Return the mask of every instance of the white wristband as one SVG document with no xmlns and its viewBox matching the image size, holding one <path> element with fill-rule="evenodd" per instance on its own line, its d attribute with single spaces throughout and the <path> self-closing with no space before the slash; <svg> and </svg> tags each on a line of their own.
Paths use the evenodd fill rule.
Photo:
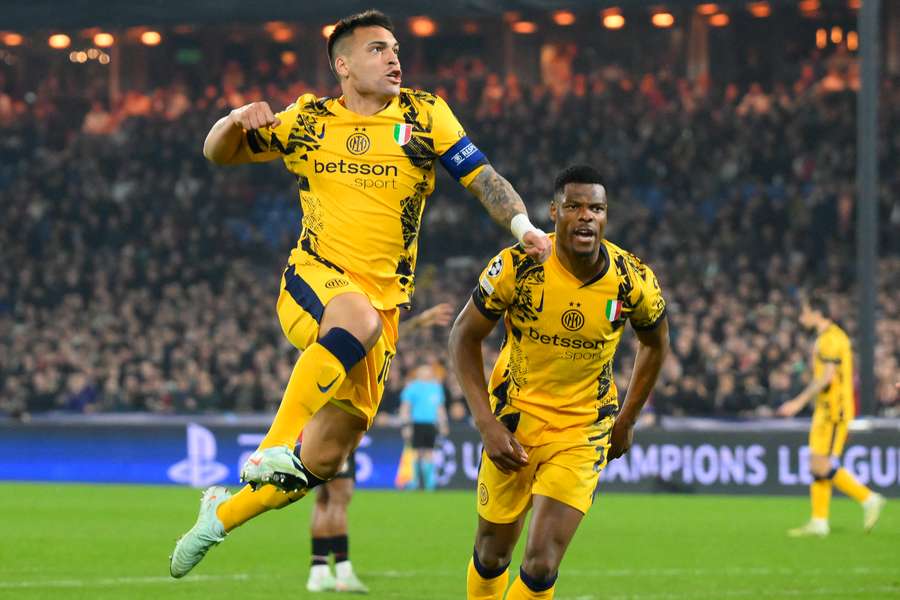
<svg viewBox="0 0 900 600">
<path fill-rule="evenodd" d="M 518 213 L 512 219 L 510 225 L 510 229 L 515 238 L 521 243 L 523 242 L 523 236 L 531 230 L 540 234 L 543 233 L 540 229 L 536 228 L 530 221 L 526 213 Z"/>
</svg>

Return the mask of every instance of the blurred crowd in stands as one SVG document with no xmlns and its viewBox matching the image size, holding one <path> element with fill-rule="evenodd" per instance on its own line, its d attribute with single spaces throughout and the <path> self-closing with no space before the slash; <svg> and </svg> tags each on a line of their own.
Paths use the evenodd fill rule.
<svg viewBox="0 0 900 600">
<path fill-rule="evenodd" d="M 261 63 L 249 68 L 234 62 L 206 81 L 173 73 L 170 84 L 148 90 L 127 90 L 112 107 L 92 85 L 74 88 L 50 76 L 27 96 L 0 81 L 0 401 L 0 416 L 53 412 L 242 413 L 275 410 L 297 354 L 282 335 L 273 310 L 281 271 L 299 230 L 296 183 L 280 164 L 232 168 L 212 168 L 200 154 L 210 124 L 233 108 L 263 98 L 279 109 L 303 92 L 336 93 L 302 82 L 302 71 Z M 836 319 L 852 336 L 856 333 L 855 245 L 855 61 L 840 55 L 810 58 L 777 80 L 764 83 L 692 82 L 666 71 L 639 73 L 612 66 L 551 77 L 551 84 L 527 84 L 513 75 L 500 76 L 475 58 L 461 58 L 432 72 L 406 75 L 406 85 L 434 90 L 446 98 L 471 137 L 525 198 L 536 221 L 549 230 L 548 202 L 555 173 L 567 164 L 587 162 L 604 172 L 610 199 L 608 236 L 652 265 L 668 298 L 673 350 L 650 404 L 654 414 L 735 417 L 766 416 L 802 388 L 809 374 L 813 335 L 798 324 L 798 293 L 827 296 Z M 442 173 L 425 213 L 414 314 L 440 301 L 462 306 L 487 260 L 512 239 L 454 182 Z M 896 382 L 900 375 L 900 123 L 900 82 L 885 77 L 881 83 L 878 339 L 876 353 L 878 414 L 900 416 Z M 405 378 L 423 361 L 446 367 L 446 329 L 428 327 L 404 338 L 393 365 L 382 412 L 394 412 Z M 626 335 L 616 366 L 616 381 L 624 394 L 634 354 L 634 336 Z M 467 416 L 457 384 L 446 376 L 451 419 Z M 499 335 L 486 356 L 494 360 Z"/>
</svg>

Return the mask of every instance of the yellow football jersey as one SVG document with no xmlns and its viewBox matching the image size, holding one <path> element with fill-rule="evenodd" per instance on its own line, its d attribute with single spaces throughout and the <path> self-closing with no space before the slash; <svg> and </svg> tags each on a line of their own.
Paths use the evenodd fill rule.
<svg viewBox="0 0 900 600">
<path fill-rule="evenodd" d="M 404 88 L 383 110 L 369 117 L 350 112 L 338 98 L 317 98 L 309 93 L 276 115 L 282 122 L 274 129 L 264 128 L 246 133 L 242 150 L 254 161 L 267 161 L 282 158 L 288 170 L 297 177 L 303 214 L 302 229 L 295 253 L 305 252 L 347 273 L 370 297 L 375 308 L 384 309 L 408 305 L 413 292 L 418 236 L 425 201 L 434 188 L 436 160 L 440 162 L 465 187 L 481 170 L 488 160 L 470 141 L 445 101 L 431 93 Z"/>
<path fill-rule="evenodd" d="M 534 445 L 558 441 L 583 441 L 585 429 L 618 413 L 618 393 L 613 377 L 613 358 L 627 320 L 636 329 L 653 329 L 665 316 L 666 306 L 655 273 L 633 255 L 604 239 L 601 249 L 606 258 L 607 267 L 588 283 L 583 283 L 563 267 L 555 253 L 542 265 L 532 259 L 518 246 L 507 248 L 494 258 L 481 275 L 473 294 L 473 303 L 490 319 L 504 317 L 505 340 L 490 380 L 491 403 L 495 414 L 508 424 L 516 425 L 520 413 L 527 414 L 535 425 L 517 431 L 517 436 L 524 445 Z"/>
<path fill-rule="evenodd" d="M 815 412 L 825 416 L 830 422 L 851 421 L 855 415 L 855 406 L 853 384 L 853 360 L 850 339 L 837 324 L 833 323 L 816 338 L 813 361 L 813 374 L 815 379 L 821 377 L 827 363 L 833 363 L 837 370 L 828 387 L 820 393 L 816 399 Z"/>
</svg>

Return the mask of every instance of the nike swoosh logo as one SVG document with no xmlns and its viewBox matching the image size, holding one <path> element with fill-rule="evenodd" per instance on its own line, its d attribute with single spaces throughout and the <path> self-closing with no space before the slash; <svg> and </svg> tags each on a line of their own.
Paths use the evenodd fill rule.
<svg viewBox="0 0 900 600">
<path fill-rule="evenodd" d="M 321 132 L 316 136 L 320 139 L 323 139 L 325 135 L 325 131 L 326 127 L 327 124 L 323 124 Z"/>
<path fill-rule="evenodd" d="M 339 375 L 338 375 L 332 380 L 333 381 L 325 386 L 323 386 L 317 382 L 317 386 L 321 393 L 325 393 L 329 391 L 330 389 L 335 383 L 339 377 Z"/>
<path fill-rule="evenodd" d="M 536 309 L 536 312 L 540 313 L 543 309 L 544 303 L 544 291 L 542 288 L 542 293 L 539 305 Z"/>
</svg>

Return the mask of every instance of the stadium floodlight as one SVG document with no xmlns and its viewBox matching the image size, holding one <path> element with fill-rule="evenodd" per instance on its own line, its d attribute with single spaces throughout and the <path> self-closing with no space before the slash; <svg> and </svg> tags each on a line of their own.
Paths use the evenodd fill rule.
<svg viewBox="0 0 900 600">
<path fill-rule="evenodd" d="M 429 37 L 435 34 L 437 30 L 437 25 L 434 20 L 426 16 L 414 16 L 408 19 L 409 30 L 415 37 Z"/>
<path fill-rule="evenodd" d="M 141 34 L 140 39 L 141 43 L 147 46 L 156 46 L 160 44 L 162 40 L 162 36 L 159 32 L 150 30 L 151 31 L 146 31 Z"/>
<path fill-rule="evenodd" d="M 765 18 L 771 16 L 771 7 L 768 2 L 754 2 L 747 5 L 748 10 L 754 18 Z"/>
<path fill-rule="evenodd" d="M 728 25 L 730 21 L 729 16 L 725 13 L 718 13 L 709 17 L 709 24 L 715 27 L 724 27 Z"/>
<path fill-rule="evenodd" d="M 800 11 L 806 16 L 815 16 L 821 8 L 820 0 L 801 0 L 798 5 Z"/>
<path fill-rule="evenodd" d="M 710 16 L 715 14 L 719 12 L 719 6 L 714 3 L 705 3 L 697 5 L 697 9 L 698 14 L 705 16 Z"/>
<path fill-rule="evenodd" d="M 23 36 L 17 33 L 13 32 L 8 32 L 3 35 L 3 42 L 5 46 L 13 47 L 20 46 L 24 40 Z"/>
<path fill-rule="evenodd" d="M 671 13 L 662 11 L 664 12 L 657 12 L 652 15 L 651 21 L 654 26 L 658 28 L 668 28 L 675 24 L 675 18 Z"/>
<path fill-rule="evenodd" d="M 115 38 L 111 33 L 101 32 L 94 35 L 93 38 L 94 45 L 98 47 L 104 48 L 112 46 L 115 42 Z"/>
<path fill-rule="evenodd" d="M 623 28 L 625 24 L 625 18 L 621 13 L 621 9 L 617 7 L 613 7 L 602 11 L 601 13 L 602 17 L 602 23 L 605 28 L 613 30 L 617 30 Z"/>
<path fill-rule="evenodd" d="M 330 37 L 335 28 L 335 24 L 328 24 L 330 25 L 325 25 L 322 29 L 322 34 L 326 39 Z"/>
<path fill-rule="evenodd" d="M 552 17 L 555 23 L 560 26 L 569 26 L 574 24 L 576 20 L 575 14 L 568 10 L 559 10 L 554 12 Z"/>
<path fill-rule="evenodd" d="M 535 22 L 529 21 L 517 21 L 512 24 L 512 29 L 515 33 L 522 34 L 534 34 L 537 30 L 537 26 Z"/>
<path fill-rule="evenodd" d="M 842 42 L 843 38 L 843 29 L 839 26 L 834 26 L 831 30 L 830 40 L 833 44 L 838 45 Z"/>
<path fill-rule="evenodd" d="M 293 31 L 289 28 L 275 30 L 271 35 L 274 42 L 281 43 L 285 43 L 290 42 L 293 38 Z"/>
<path fill-rule="evenodd" d="M 48 39 L 48 44 L 51 48 L 58 49 L 65 49 L 71 45 L 71 39 L 68 35 L 64 34 L 52 34 Z"/>
<path fill-rule="evenodd" d="M 846 38 L 847 48 L 850 51 L 857 51 L 859 47 L 859 42 L 858 33 L 855 31 L 849 31 Z"/>
<path fill-rule="evenodd" d="M 283 65 L 287 66 L 291 66 L 297 63 L 297 56 L 294 51 L 286 50 L 280 54 L 280 59 Z"/>
</svg>

